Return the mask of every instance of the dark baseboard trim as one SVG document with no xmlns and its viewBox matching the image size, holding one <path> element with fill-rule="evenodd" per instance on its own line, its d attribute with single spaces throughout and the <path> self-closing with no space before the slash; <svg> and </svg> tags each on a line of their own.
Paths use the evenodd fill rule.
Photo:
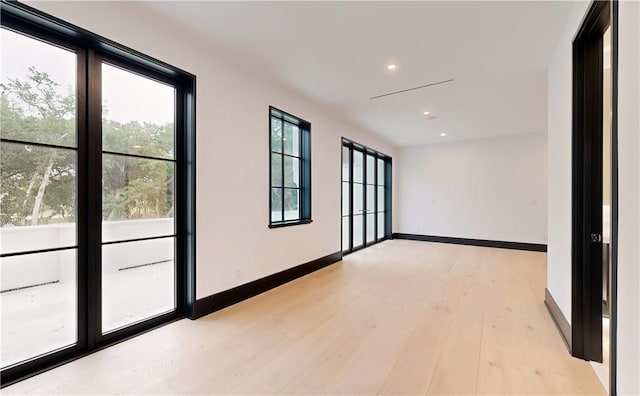
<svg viewBox="0 0 640 396">
<path fill-rule="evenodd" d="M 250 298 L 279 286 L 311 273 L 342 260 L 342 252 L 337 252 L 320 258 L 282 271 L 248 283 L 236 287 L 195 301 L 194 308 L 194 314 L 192 319 L 196 319 Z"/>
<path fill-rule="evenodd" d="M 547 244 L 540 244 L 487 240 L 437 236 L 413 234 L 397 233 L 393 233 L 392 239 L 399 239 L 421 241 L 443 243 L 466 245 L 475 246 L 499 248 L 530 251 L 543 252 L 547 251 Z"/>
<path fill-rule="evenodd" d="M 570 353 L 571 353 L 571 337 L 572 333 L 571 326 L 547 288 L 545 288 L 545 298 L 544 302 L 547 309 L 564 342 Z"/>
</svg>

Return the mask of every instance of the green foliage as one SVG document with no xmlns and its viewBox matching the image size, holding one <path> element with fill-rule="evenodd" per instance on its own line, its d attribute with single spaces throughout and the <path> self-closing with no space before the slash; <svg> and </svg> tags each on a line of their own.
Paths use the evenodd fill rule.
<svg viewBox="0 0 640 396">
<path fill-rule="evenodd" d="M 75 148 L 76 140 L 75 94 L 71 92 L 65 95 L 60 94 L 59 85 L 46 74 L 31 67 L 25 80 L 11 79 L 0 85 L 2 89 L 0 100 L 0 132 L 3 138 L 21 141 L 26 143 L 3 142 L 0 146 L 0 226 L 75 222 L 76 192 L 77 187 L 76 172 L 77 161 Z M 104 153 L 103 158 L 103 220 L 116 220 L 173 216 L 174 175 L 173 162 L 129 157 Z M 157 125 L 137 122 L 121 123 L 104 118 L 102 134 L 104 151 L 173 159 L 174 153 L 174 124 Z M 27 144 L 30 142 L 52 144 L 69 147 L 69 149 L 57 149 Z"/>
</svg>

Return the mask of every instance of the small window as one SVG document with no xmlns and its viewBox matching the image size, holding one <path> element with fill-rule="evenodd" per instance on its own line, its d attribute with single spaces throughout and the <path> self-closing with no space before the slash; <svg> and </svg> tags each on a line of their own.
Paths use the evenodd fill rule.
<svg viewBox="0 0 640 396">
<path fill-rule="evenodd" d="M 311 160 L 310 137 L 310 123 L 270 106 L 270 200 L 269 227 L 277 227 L 290 225 L 311 223 Z"/>
</svg>

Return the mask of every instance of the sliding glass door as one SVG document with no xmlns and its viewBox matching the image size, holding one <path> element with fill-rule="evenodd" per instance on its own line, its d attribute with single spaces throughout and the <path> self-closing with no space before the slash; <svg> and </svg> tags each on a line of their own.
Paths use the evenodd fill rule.
<svg viewBox="0 0 640 396">
<path fill-rule="evenodd" d="M 390 208 L 391 198 L 391 158 L 383 154 L 343 138 L 342 158 L 342 252 L 350 252 L 386 239 L 391 236 L 390 222 L 391 212 Z"/>
<path fill-rule="evenodd" d="M 176 309 L 175 230 L 174 206 L 175 200 L 175 105 L 176 91 L 173 86 L 133 73 L 125 68 L 102 62 L 101 66 L 102 86 L 102 258 L 101 263 L 102 305 L 102 329 L 103 333 Z"/>
<path fill-rule="evenodd" d="M 12 4 L 2 4 L 2 61 L 0 134 L 0 276 L 1 362 L 3 384 L 187 314 L 187 304 L 194 299 L 193 279 L 186 275 L 193 267 L 193 156 L 192 114 L 194 77 L 131 51 L 116 50 L 113 43 L 93 48 L 95 37 L 80 39 L 66 26 L 57 31 L 50 23 L 43 29 L 38 15 L 30 14 L 28 19 Z"/>
<path fill-rule="evenodd" d="M 77 73 L 78 55 L 75 49 L 41 41 L 1 28 L 2 62 L 0 134 L 0 247 L 1 365 L 3 369 L 29 359 L 77 344 L 78 284 L 78 136 L 77 132 L 78 116 L 84 109 L 77 96 Z"/>
</svg>

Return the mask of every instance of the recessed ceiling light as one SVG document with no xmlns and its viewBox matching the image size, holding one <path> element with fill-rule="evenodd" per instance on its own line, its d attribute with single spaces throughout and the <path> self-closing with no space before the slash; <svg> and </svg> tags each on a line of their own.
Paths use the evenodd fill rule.
<svg viewBox="0 0 640 396">
<path fill-rule="evenodd" d="M 133 148 L 138 149 L 142 148 L 142 146 L 138 145 L 133 145 Z"/>
<path fill-rule="evenodd" d="M 431 114 L 429 111 L 425 111 L 424 110 L 423 115 L 427 116 Z"/>
<path fill-rule="evenodd" d="M 441 135 L 439 136 L 444 137 L 448 135 L 444 132 L 443 132 L 439 134 Z"/>
<path fill-rule="evenodd" d="M 397 65 L 395 64 L 390 64 L 386 66 L 388 70 L 395 70 L 397 67 Z"/>
</svg>

